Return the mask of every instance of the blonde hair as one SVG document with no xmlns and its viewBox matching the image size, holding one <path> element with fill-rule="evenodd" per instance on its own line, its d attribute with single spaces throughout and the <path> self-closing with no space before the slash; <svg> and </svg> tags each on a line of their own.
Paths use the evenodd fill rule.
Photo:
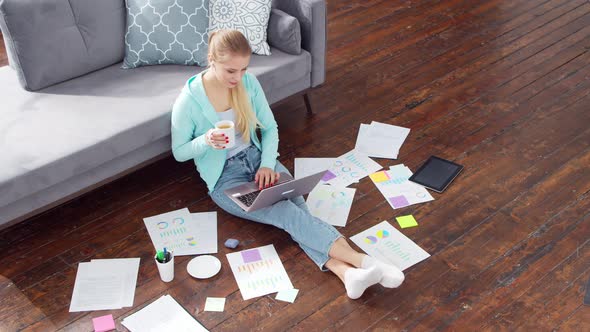
<svg viewBox="0 0 590 332">
<path fill-rule="evenodd" d="M 237 30 L 224 29 L 215 31 L 209 33 L 208 46 L 208 56 L 212 61 L 223 63 L 233 56 L 250 56 L 252 50 L 248 41 L 242 33 Z M 236 128 L 242 133 L 242 137 L 248 142 L 250 139 L 250 129 L 261 125 L 252 109 L 249 96 L 241 80 L 234 88 L 230 89 L 229 102 L 236 115 Z"/>
</svg>

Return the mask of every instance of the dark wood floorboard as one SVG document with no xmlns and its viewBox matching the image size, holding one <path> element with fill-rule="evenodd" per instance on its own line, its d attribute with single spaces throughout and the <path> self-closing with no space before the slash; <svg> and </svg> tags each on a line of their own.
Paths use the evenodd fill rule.
<svg viewBox="0 0 590 332">
<path fill-rule="evenodd" d="M 330 0 L 328 4 L 327 82 L 310 93 L 315 114 L 308 117 L 301 97 L 292 97 L 273 107 L 280 130 L 280 160 L 292 170 L 294 157 L 335 157 L 353 148 L 360 123 L 379 121 L 412 128 L 397 160 L 376 159 L 383 167 L 404 163 L 414 170 L 432 153 L 465 164 L 465 170 L 444 194 L 434 194 L 435 201 L 393 211 L 369 179 L 360 181 L 347 226 L 340 230 L 349 237 L 386 219 L 393 223 L 396 216 L 413 213 L 421 226 L 402 231 L 433 256 L 406 271 L 406 281 L 399 289 L 371 288 L 358 300 L 348 299 L 339 280 L 330 273 L 321 273 L 286 233 L 267 226 L 243 221 L 216 208 L 191 163 L 178 163 L 170 156 L 47 212 L 0 231 L 0 249 L 5 259 L 0 270 L 0 331 L 92 331 L 91 318 L 111 312 L 122 330 L 121 319 L 168 292 L 211 331 L 280 330 L 411 331 L 590 330 L 590 308 L 581 303 L 590 271 L 590 59 L 590 3 L 585 0 L 446 1 Z M 141 218 L 187 206 L 193 212 L 218 210 L 221 273 L 208 281 L 194 280 L 184 269 L 190 257 L 177 257 L 174 282 L 162 284 L 151 260 L 153 248 Z M 102 312 L 68 313 L 68 309 L 78 263 L 95 258 L 142 257 L 134 307 Z M 299 295 L 293 304 L 276 301 L 272 295 L 243 301 L 224 254 L 223 240 L 230 237 L 238 238 L 244 247 L 274 244 Z M 227 297 L 224 313 L 203 312 L 205 298 L 210 296 Z M 8 63 L 3 43 L 0 47 L 0 66 Z"/>
</svg>

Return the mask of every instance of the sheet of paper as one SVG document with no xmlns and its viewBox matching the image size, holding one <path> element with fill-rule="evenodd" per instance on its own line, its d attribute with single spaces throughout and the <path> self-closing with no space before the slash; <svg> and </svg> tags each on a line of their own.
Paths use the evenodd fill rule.
<svg viewBox="0 0 590 332">
<path fill-rule="evenodd" d="M 133 306 L 140 261 L 140 258 L 119 258 L 115 259 L 95 259 L 91 260 L 92 265 L 101 269 L 111 269 L 111 270 L 121 274 L 123 280 L 122 299 L 121 303 L 123 307 L 128 307 Z"/>
<path fill-rule="evenodd" d="M 349 214 L 356 190 L 353 188 L 341 188 L 328 185 L 317 185 L 309 194 L 306 203 L 312 215 L 332 225 L 344 227 L 346 225 Z"/>
<path fill-rule="evenodd" d="M 291 303 L 295 303 L 294 302 L 299 290 L 297 289 L 289 289 L 291 290 L 286 290 L 278 292 L 275 298 L 275 299 Z"/>
<path fill-rule="evenodd" d="M 396 219 L 401 228 L 408 228 L 418 226 L 418 224 L 413 215 L 408 215 L 404 216 L 396 217 Z"/>
<path fill-rule="evenodd" d="M 366 154 L 371 157 L 394 159 L 397 159 L 399 151 L 395 147 L 391 145 L 386 142 L 381 141 L 379 137 L 372 137 L 370 133 L 370 125 L 364 124 L 360 125 L 355 146 L 355 150 Z"/>
<path fill-rule="evenodd" d="M 194 235 L 197 245 L 197 254 L 218 253 L 217 221 L 217 212 L 204 212 L 202 213 L 191 213 L 193 223 L 195 223 L 194 228 L 196 232 L 195 237 Z"/>
<path fill-rule="evenodd" d="M 186 208 L 146 218 L 144 218 L 144 222 L 156 251 L 161 251 L 165 247 L 169 250 L 174 251 L 175 256 L 204 254 L 217 252 L 217 229 L 216 231 L 217 217 L 216 212 L 195 213 L 191 214 L 187 208 Z"/>
<path fill-rule="evenodd" d="M 293 289 L 293 286 L 273 245 L 269 245 L 237 252 L 226 254 L 227 258 L 244 300 L 284 290 Z"/>
<path fill-rule="evenodd" d="M 434 200 L 426 188 L 408 180 L 412 173 L 409 168 L 402 164 L 390 167 L 390 169 L 381 171 L 374 173 L 369 176 L 378 189 L 380 191 L 392 208 L 396 209 L 405 207 L 411 205 Z"/>
<path fill-rule="evenodd" d="M 111 269 L 105 269 L 90 262 L 79 263 L 69 310 L 71 312 L 89 311 L 115 309 L 123 308 L 122 301 L 125 280 L 123 275 Z"/>
<path fill-rule="evenodd" d="M 386 221 L 384 221 L 356 235 L 349 238 L 369 255 L 384 262 L 387 262 L 396 266 L 402 270 L 402 271 L 431 256 L 415 243 L 400 232 Z"/>
<path fill-rule="evenodd" d="M 165 295 L 138 311 L 122 320 L 122 324 L 132 332 L 193 332 L 208 331 L 177 302 L 169 295 Z"/>
<path fill-rule="evenodd" d="M 294 178 L 298 179 L 324 171 L 330 168 L 336 159 L 337 158 L 294 158 Z"/>
<path fill-rule="evenodd" d="M 204 311 L 206 311 L 223 312 L 225 304 L 226 298 L 212 297 L 207 297 L 204 309 Z"/>
<path fill-rule="evenodd" d="M 398 157 L 399 150 L 410 132 L 409 128 L 400 127 L 373 121 L 370 125 L 362 124 L 360 125 L 356 143 L 355 150 L 359 151 L 366 154 L 371 157 L 395 159 Z"/>
<path fill-rule="evenodd" d="M 381 166 L 366 155 L 354 150 L 352 150 L 347 153 L 337 158 L 322 179 L 321 183 L 328 184 L 338 187 L 344 188 L 381 169 Z"/>
</svg>

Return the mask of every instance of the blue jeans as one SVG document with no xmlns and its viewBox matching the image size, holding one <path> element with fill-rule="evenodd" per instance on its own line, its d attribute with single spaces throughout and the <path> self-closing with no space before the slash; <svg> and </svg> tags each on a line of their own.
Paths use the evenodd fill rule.
<svg viewBox="0 0 590 332">
<path fill-rule="evenodd" d="M 214 202 L 225 211 L 235 216 L 260 223 L 272 225 L 284 230 L 291 235 L 292 239 L 297 242 L 302 249 L 322 270 L 327 270 L 323 267 L 329 258 L 328 253 L 334 242 L 342 236 L 333 226 L 310 214 L 304 200 L 301 196 L 288 200 L 279 201 L 271 206 L 250 212 L 244 211 L 224 193 L 225 190 L 245 183 L 253 181 L 261 160 L 261 153 L 256 147 L 252 145 L 226 161 L 222 174 L 213 191 L 209 193 Z M 275 167 L 276 172 L 289 172 L 278 160 Z"/>
</svg>

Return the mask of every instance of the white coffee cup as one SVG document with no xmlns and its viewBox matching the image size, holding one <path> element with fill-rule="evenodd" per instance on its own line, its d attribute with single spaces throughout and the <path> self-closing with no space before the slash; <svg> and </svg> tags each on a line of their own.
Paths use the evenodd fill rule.
<svg viewBox="0 0 590 332">
<path fill-rule="evenodd" d="M 223 145 L 227 149 L 234 147 L 236 142 L 235 141 L 235 126 L 233 121 L 227 120 L 223 120 L 216 123 L 215 124 L 215 131 L 217 134 L 222 133 L 227 137 L 228 141 L 228 142 Z"/>
<path fill-rule="evenodd" d="M 157 253 L 154 257 L 154 259 L 157 265 L 160 276 L 162 281 L 167 282 L 171 282 L 174 278 L 174 253 L 171 251 L 169 251 L 170 255 L 170 260 L 164 263 L 160 263 L 157 258 Z"/>
</svg>

